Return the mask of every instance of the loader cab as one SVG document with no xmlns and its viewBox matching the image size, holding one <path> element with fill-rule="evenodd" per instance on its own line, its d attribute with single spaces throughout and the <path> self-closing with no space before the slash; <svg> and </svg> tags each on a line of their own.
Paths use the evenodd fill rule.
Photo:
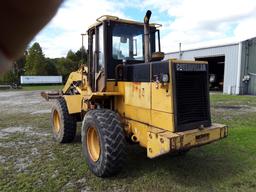
<svg viewBox="0 0 256 192">
<path fill-rule="evenodd" d="M 145 63 L 144 47 L 144 24 L 142 23 L 120 19 L 116 17 L 110 16 L 104 16 L 96 20 L 99 22 L 93 26 L 87 31 L 88 35 L 88 49 L 90 84 L 93 90 L 96 91 L 101 92 L 105 90 L 106 81 L 115 81 L 117 77 L 116 76 L 116 69 L 118 65 L 126 64 Z M 160 33 L 155 23 L 150 26 L 149 38 L 150 36 L 150 52 L 152 53 L 160 51 Z"/>
</svg>

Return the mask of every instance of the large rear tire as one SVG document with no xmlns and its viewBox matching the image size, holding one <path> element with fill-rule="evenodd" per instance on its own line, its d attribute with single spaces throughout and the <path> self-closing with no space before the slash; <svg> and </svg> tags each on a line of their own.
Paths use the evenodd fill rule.
<svg viewBox="0 0 256 192">
<path fill-rule="evenodd" d="M 83 121 L 81 133 L 82 137 L 82 148 L 84 156 L 90 169 L 96 176 L 101 177 L 108 177 L 113 175 L 119 172 L 123 166 L 125 161 L 126 153 L 126 142 L 124 130 L 122 126 L 120 118 L 118 114 L 108 109 L 97 109 L 88 111 L 85 116 Z"/>
<path fill-rule="evenodd" d="M 76 135 L 76 118 L 68 113 L 68 111 L 65 100 L 64 98 L 60 98 L 55 101 L 52 108 L 51 117 L 51 123 L 53 134 L 53 139 L 58 142 L 61 143 L 69 143 L 73 141 Z"/>
</svg>

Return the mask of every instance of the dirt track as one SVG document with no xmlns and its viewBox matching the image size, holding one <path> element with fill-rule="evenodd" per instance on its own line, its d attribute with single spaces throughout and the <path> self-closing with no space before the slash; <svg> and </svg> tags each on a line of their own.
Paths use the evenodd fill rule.
<svg viewBox="0 0 256 192">
<path fill-rule="evenodd" d="M 50 114 L 51 103 L 43 100 L 40 96 L 40 91 L 9 91 L 5 92 L 0 92 L 0 114 L 1 124 L 7 124 L 8 120 L 11 120 L 9 117 L 17 117 L 12 119 L 12 123 L 15 126 L 1 126 L 0 133 L 0 138 L 6 139 L 11 136 L 15 134 L 20 133 L 31 135 L 48 136 L 50 132 L 38 132 L 38 127 L 30 126 L 23 126 L 19 123 L 14 123 L 23 120 L 19 118 L 26 116 L 32 118 L 33 115 Z M 0 142 L 0 147 L 7 144 Z M 26 123 L 27 119 L 25 117 L 24 122 Z"/>
<path fill-rule="evenodd" d="M 40 97 L 40 91 L 7 91 L 5 92 L 0 92 L 0 104 L 1 108 L 0 109 L 0 113 L 14 114 L 21 113 L 49 113 L 50 111 L 50 103 L 46 103 L 44 99 Z"/>
<path fill-rule="evenodd" d="M 18 154 L 11 153 L 1 153 L 0 159 L 2 164 L 13 162 L 13 166 L 17 172 L 26 171 L 26 168 L 32 163 L 34 155 L 38 155 L 38 150 L 36 144 L 41 142 L 47 139 L 50 135 L 48 130 L 42 131 L 38 127 L 32 126 L 33 122 L 28 123 L 28 120 L 33 118 L 33 115 L 50 113 L 50 103 L 47 103 L 39 96 L 41 92 L 37 91 L 30 92 L 26 91 L 9 91 L 5 92 L 0 92 L 0 127 L 0 147 L 3 148 L 3 151 L 7 151 L 20 150 L 20 151 L 24 150 L 24 147 L 29 147 L 31 150 L 31 155 L 28 154 L 23 157 L 17 157 Z M 29 139 L 27 142 L 23 141 L 22 137 Z M 30 137 L 34 139 L 29 140 Z"/>
</svg>

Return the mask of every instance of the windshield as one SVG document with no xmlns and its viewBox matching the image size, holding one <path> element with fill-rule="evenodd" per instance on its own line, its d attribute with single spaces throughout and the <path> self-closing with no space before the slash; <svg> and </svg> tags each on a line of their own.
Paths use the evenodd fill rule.
<svg viewBox="0 0 256 192">
<path fill-rule="evenodd" d="M 113 26 L 112 45 L 112 55 L 113 59 L 118 60 L 124 60 L 122 59 L 129 60 L 134 60 L 143 61 L 144 59 L 143 41 L 143 37 L 144 31 L 143 26 L 132 25 L 126 24 L 117 24 Z"/>
</svg>

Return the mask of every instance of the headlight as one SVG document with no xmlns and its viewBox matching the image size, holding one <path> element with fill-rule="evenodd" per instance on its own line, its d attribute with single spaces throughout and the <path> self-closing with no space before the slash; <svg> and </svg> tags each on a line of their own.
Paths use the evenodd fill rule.
<svg viewBox="0 0 256 192">
<path fill-rule="evenodd" d="M 162 76 L 161 80 L 163 83 L 167 83 L 169 80 L 169 75 L 167 74 L 162 74 Z"/>
</svg>

